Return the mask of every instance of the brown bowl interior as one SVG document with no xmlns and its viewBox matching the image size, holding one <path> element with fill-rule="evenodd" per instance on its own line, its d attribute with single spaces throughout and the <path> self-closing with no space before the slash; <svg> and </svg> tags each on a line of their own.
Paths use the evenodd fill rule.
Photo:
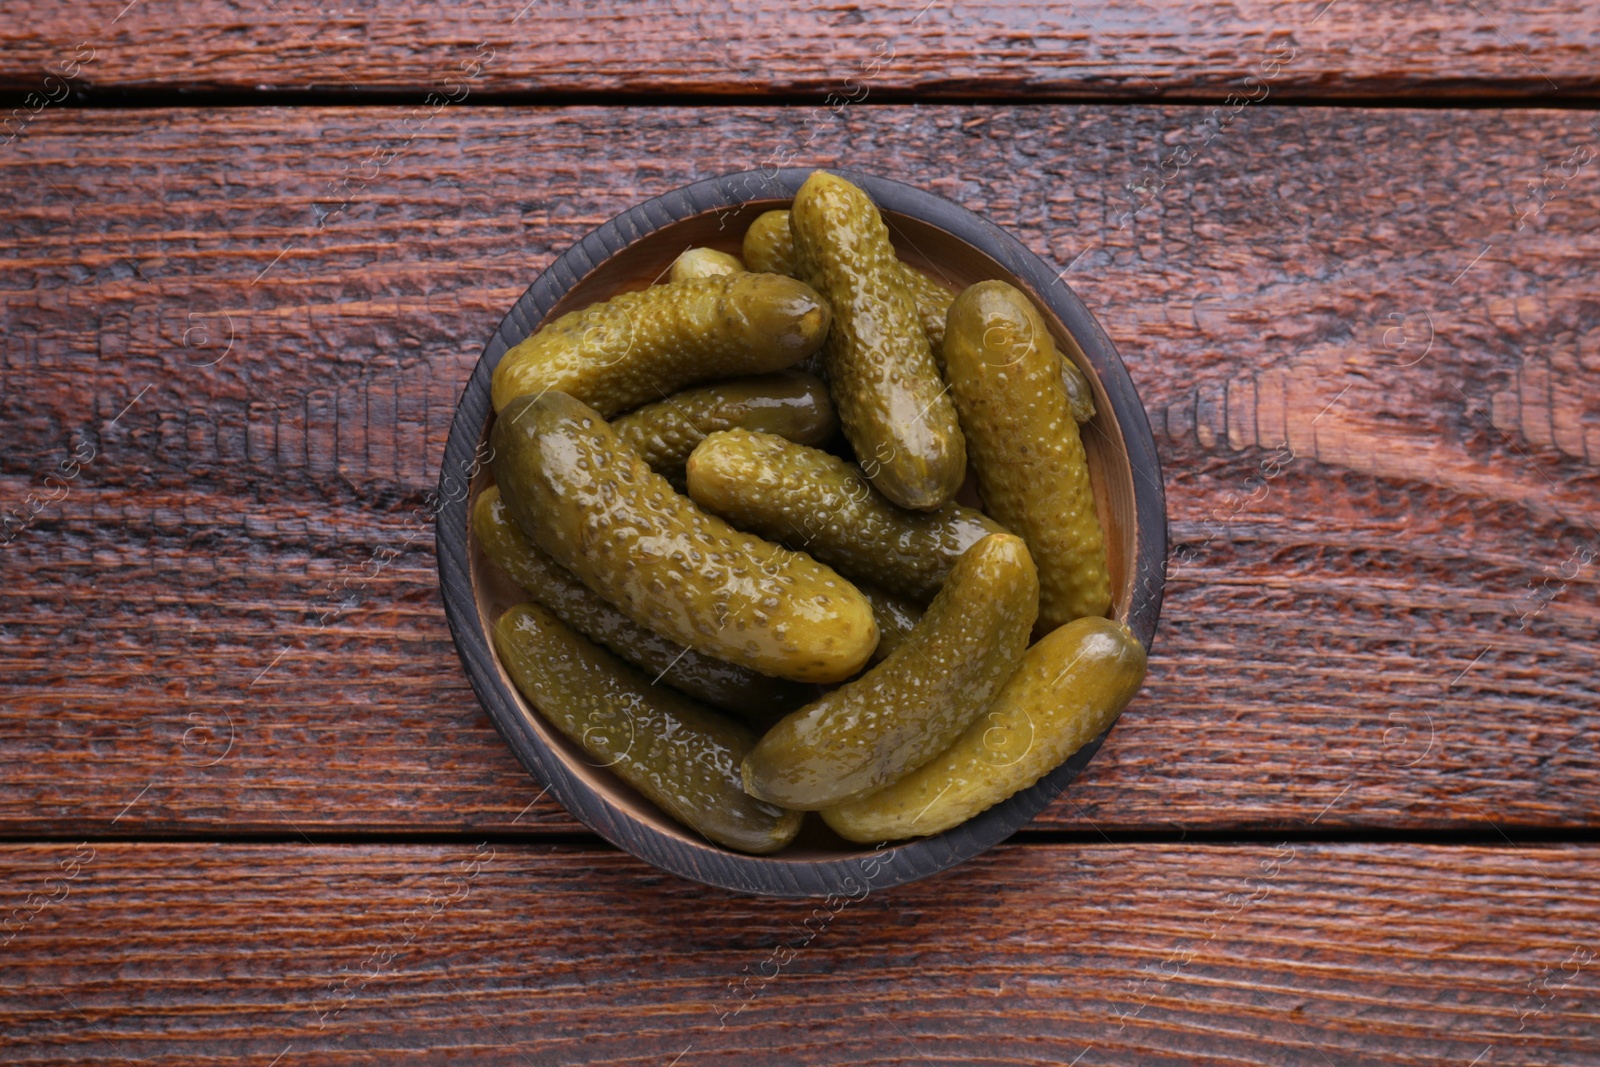
<svg viewBox="0 0 1600 1067">
<path fill-rule="evenodd" d="M 986 254 L 945 231 L 920 220 L 885 211 L 884 217 L 902 260 L 939 278 L 955 292 L 982 280 L 1002 279 L 1027 291 L 1049 325 L 1057 347 L 1083 370 L 1094 388 L 1097 414 L 1082 430 L 1099 516 L 1105 529 L 1113 616 L 1126 621 L 1133 597 L 1137 539 L 1134 476 L 1124 444 L 1124 436 L 1100 381 L 1077 343 L 1040 296 Z M 785 201 L 755 201 L 673 222 L 635 242 L 576 282 L 551 312 L 548 320 L 623 292 L 642 289 L 663 279 L 678 255 L 690 247 L 708 246 L 738 255 L 744 230 L 761 212 L 789 206 Z M 702 841 L 693 831 L 670 819 L 608 771 L 593 764 L 579 747 L 548 723 L 519 693 L 495 652 L 500 682 L 537 734 L 558 754 L 571 774 L 666 835 L 689 841 Z M 486 555 L 469 529 L 468 536 L 472 586 L 483 632 L 492 633 L 495 619 L 528 597 Z M 837 860 L 872 850 L 840 840 L 813 816 L 797 841 L 780 855 L 786 860 Z M 469 504 L 493 481 L 489 467 L 483 466 L 472 481 Z M 480 444 L 487 441 L 492 419 L 484 425 Z"/>
</svg>

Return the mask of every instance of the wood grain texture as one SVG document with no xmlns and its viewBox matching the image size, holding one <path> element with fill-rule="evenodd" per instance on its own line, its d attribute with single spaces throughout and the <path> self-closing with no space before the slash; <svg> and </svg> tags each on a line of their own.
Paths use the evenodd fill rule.
<svg viewBox="0 0 1600 1067">
<path fill-rule="evenodd" d="M 1003 847 L 931 882 L 812 905 L 738 898 L 675 880 L 618 853 L 569 847 L 102 845 L 76 859 L 71 845 L 0 848 L 6 902 L 60 898 L 15 923 L 0 971 L 0 1049 L 7 1063 L 320 1064 L 726 1064 L 1237 1064 L 1589 1063 L 1600 1051 L 1595 989 L 1600 892 L 1593 847 L 1486 850 L 1395 846 Z"/>
<path fill-rule="evenodd" d="M 3 547 L 0 826 L 15 834 L 573 827 L 521 772 L 473 699 L 446 632 L 435 583 L 428 502 L 454 403 L 483 342 L 534 274 L 580 234 L 634 203 L 695 178 L 760 164 L 774 145 L 803 149 L 796 161 L 851 161 L 936 190 L 990 216 L 1058 265 L 1118 345 L 1151 413 L 1167 481 L 1174 559 L 1148 684 L 1083 777 L 1036 825 L 1069 828 L 1592 826 L 1600 798 L 1596 729 L 1600 317 L 1591 271 L 1600 247 L 1599 137 L 1586 113 L 1245 109 L 1218 132 L 1204 108 L 851 108 L 802 146 L 781 109 L 446 110 L 401 132 L 407 109 L 46 114 L 0 154 L 0 184 L 11 198 L 0 227 L 0 500 L 56 496 Z M 86 446 L 95 456 L 58 490 L 45 476 Z"/>
<path fill-rule="evenodd" d="M 15 93 L 58 91 L 43 76 L 86 45 L 92 57 L 75 79 L 79 92 L 298 90 L 349 96 L 378 91 L 501 94 L 658 94 L 813 97 L 824 108 L 838 100 L 1041 96 L 1216 101 L 1235 91 L 1255 95 L 1266 57 L 1288 47 L 1295 58 L 1264 81 L 1277 99 L 1392 102 L 1397 99 L 1593 99 L 1600 77 L 1591 57 L 1600 42 L 1600 19 L 1583 0 L 1528 0 L 1464 5 L 1376 0 L 1200 2 L 1172 5 L 1143 1 L 1085 5 L 1042 2 L 959 4 L 888 0 L 870 5 L 682 0 L 596 5 L 575 0 L 476 1 L 424 8 L 389 0 L 339 10 L 304 0 L 280 0 L 264 7 L 221 0 L 102 0 L 51 9 L 5 0 L 0 16 L 0 86 Z"/>
</svg>

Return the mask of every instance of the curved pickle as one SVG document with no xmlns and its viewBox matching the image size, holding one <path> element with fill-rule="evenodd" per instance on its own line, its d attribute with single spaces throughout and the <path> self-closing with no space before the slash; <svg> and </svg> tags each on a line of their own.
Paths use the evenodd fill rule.
<svg viewBox="0 0 1600 1067">
<path fill-rule="evenodd" d="M 528 540 L 508 515 L 498 486 L 488 486 L 473 504 L 472 519 L 474 533 L 489 559 L 502 568 L 530 597 L 555 614 L 562 622 L 648 674 L 652 679 L 671 685 L 694 698 L 737 716 L 761 732 L 814 696 L 812 687 L 765 676 L 748 668 L 718 660 L 670 640 L 634 622 Z"/>
<path fill-rule="evenodd" d="M 620 295 L 559 317 L 507 351 L 494 371 L 491 396 L 497 413 L 518 396 L 554 390 L 568 393 L 607 416 L 652 402 L 699 381 L 782 370 L 817 352 L 829 328 L 830 310 L 815 291 L 797 280 L 774 274 L 740 272 L 654 286 Z"/>
<path fill-rule="evenodd" d="M 847 575 L 926 604 L 940 590 L 961 554 L 984 537 L 1006 528 L 974 509 L 950 502 L 932 513 L 899 509 L 876 492 L 857 468 L 828 453 L 767 434 L 734 430 L 709 435 L 691 455 L 687 468 L 688 490 L 694 501 L 736 525 L 809 554 Z"/>
<path fill-rule="evenodd" d="M 695 278 L 710 277 L 742 272 L 745 268 L 739 257 L 709 247 L 696 247 L 685 250 L 674 262 L 671 268 L 669 278 L 670 282 L 684 282 Z"/>
<path fill-rule="evenodd" d="M 867 673 L 784 718 L 765 735 L 743 762 L 744 788 L 754 797 L 799 810 L 821 809 L 868 795 L 905 776 L 949 746 L 987 706 L 1012 672 L 1023 653 L 1037 613 L 1038 587 L 1034 566 L 1020 537 L 996 533 L 979 542 L 962 557 L 948 583 L 899 649 Z"/>
<path fill-rule="evenodd" d="M 793 277 L 799 272 L 790 224 L 790 211 L 774 210 L 759 216 L 747 229 L 743 242 L 744 257 L 750 269 L 782 274 Z M 942 372 L 942 342 L 948 309 L 956 294 L 933 276 L 902 261 L 900 265 L 903 280 L 912 296 L 935 360 Z"/>
<path fill-rule="evenodd" d="M 492 433 L 494 475 L 512 519 L 533 542 L 639 624 L 707 654 L 771 675 L 799 681 L 831 682 L 848 678 L 866 663 L 879 638 L 869 603 L 850 583 L 818 562 L 735 529 L 679 494 L 624 444 L 594 410 L 562 392 L 518 397 L 496 420 Z"/>
<path fill-rule="evenodd" d="M 1145 675 L 1146 651 L 1123 623 L 1090 616 L 1058 628 L 1029 650 L 992 705 L 941 755 L 880 792 L 821 812 L 826 823 L 848 841 L 868 844 L 940 833 L 956 826 L 1040 780 L 1107 728 L 1137 692 Z"/>
<path fill-rule="evenodd" d="M 755 742 L 755 735 L 670 689 L 653 685 L 646 677 L 571 630 L 544 607 L 529 602 L 508 610 L 494 626 L 494 644 L 518 689 L 540 714 L 594 759 L 679 822 L 721 845 L 755 854 L 773 853 L 788 844 L 799 831 L 802 816 L 753 799 L 741 791 L 739 763 Z"/>
<path fill-rule="evenodd" d="M 1026 540 L 1039 568 L 1041 591 L 1039 627 L 1042 634 L 1078 617 L 1105 615 L 1111 602 L 1105 546 L 1079 430 L 1060 384 L 1060 357 L 1041 317 L 1026 296 L 1005 282 L 987 280 L 966 289 L 951 306 L 945 342 L 946 374 L 968 438 L 979 491 L 988 513 Z"/>
<path fill-rule="evenodd" d="M 791 371 L 715 383 L 685 391 L 612 420 L 611 426 L 624 443 L 642 456 L 655 472 L 665 477 L 681 492 L 684 488 L 684 465 L 696 446 L 710 433 L 736 428 L 767 432 L 801 444 L 818 445 L 829 441 L 838 430 L 837 418 L 825 384 L 814 376 Z"/>
<path fill-rule="evenodd" d="M 796 193 L 790 217 L 800 274 L 829 303 L 834 319 L 822 349 L 824 365 L 843 429 L 865 473 L 879 491 L 902 507 L 930 511 L 952 500 L 964 480 L 967 460 L 962 429 L 939 372 L 881 215 L 868 196 L 854 184 L 824 171 L 815 171 Z"/>
</svg>

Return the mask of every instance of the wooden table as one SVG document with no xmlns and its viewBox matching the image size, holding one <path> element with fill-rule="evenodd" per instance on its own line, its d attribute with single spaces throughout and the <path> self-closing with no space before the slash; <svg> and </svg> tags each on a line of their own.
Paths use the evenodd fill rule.
<svg viewBox="0 0 1600 1067">
<path fill-rule="evenodd" d="M 0 721 L 0 1059 L 7 1063 L 318 1064 L 1500 1064 L 1600 1062 L 1600 584 L 1600 127 L 1600 15 L 1580 0 L 1187 4 L 647 2 L 613 7 L 558 0 L 324 7 L 301 0 L 98 0 L 50 8 L 3 0 L 0 36 L 2 354 L 0 492 L 5 518 Z M 632 203 L 700 177 L 753 166 L 840 161 L 920 184 L 988 215 L 1058 266 L 1114 338 L 1148 406 L 1165 470 L 1174 555 L 1149 682 L 1084 777 L 1025 832 L 970 865 L 837 907 L 741 898 L 676 880 L 606 846 L 539 792 L 474 701 L 443 621 L 427 505 L 456 396 L 501 313 L 560 249 Z"/>
</svg>

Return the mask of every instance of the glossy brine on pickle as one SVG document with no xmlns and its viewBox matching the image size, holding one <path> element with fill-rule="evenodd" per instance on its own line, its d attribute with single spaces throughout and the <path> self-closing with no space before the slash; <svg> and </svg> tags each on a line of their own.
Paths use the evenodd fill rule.
<svg viewBox="0 0 1600 1067">
<path fill-rule="evenodd" d="M 492 398 L 497 413 L 518 396 L 563 391 L 608 416 L 660 399 L 698 381 L 781 370 L 799 362 L 818 350 L 829 328 L 830 311 L 813 289 L 794 279 L 775 274 L 740 272 L 662 284 L 620 295 L 559 317 L 505 353 L 493 375 Z"/>
<path fill-rule="evenodd" d="M 528 540 L 507 514 L 498 486 L 489 486 L 479 495 L 472 512 L 473 530 L 486 555 L 532 598 L 557 616 L 562 622 L 647 673 L 652 678 L 675 687 L 694 698 L 733 714 L 762 731 L 783 715 L 802 705 L 815 694 L 811 687 L 770 677 L 745 667 L 720 660 L 674 642 L 633 621 Z"/>
<path fill-rule="evenodd" d="M 867 673 L 784 718 L 765 735 L 743 763 L 744 785 L 753 796 L 787 807 L 806 810 L 824 808 L 869 795 L 917 769 L 955 741 L 996 694 L 1023 654 L 1037 613 L 1038 587 L 1034 566 L 1022 540 L 1006 533 L 986 537 L 963 555 L 945 587 L 896 651 Z"/>
<path fill-rule="evenodd" d="M 830 682 L 848 678 L 865 664 L 879 639 L 869 603 L 847 580 L 810 558 L 738 530 L 683 497 L 625 446 L 597 412 L 562 392 L 517 398 L 496 420 L 492 436 L 495 477 L 512 518 L 532 541 L 635 621 L 682 644 L 767 674 L 799 681 Z"/>
<path fill-rule="evenodd" d="M 846 180 L 817 170 L 797 192 L 790 215 L 799 275 L 820 293 L 832 310 L 833 322 L 822 349 L 823 362 L 844 432 L 865 472 L 879 492 L 904 508 L 935 510 L 952 499 L 966 476 L 966 455 L 963 435 L 881 216 L 867 194 Z"/>
<path fill-rule="evenodd" d="M 1042 634 L 1078 617 L 1104 615 L 1111 604 L 1105 545 L 1078 426 L 1061 385 L 1061 358 L 1042 318 L 1025 295 L 1005 282 L 986 281 L 967 288 L 951 306 L 945 340 L 946 375 L 967 434 L 980 495 L 988 513 L 1027 542 L 1039 568 L 1041 595 L 1039 626 Z"/>
<path fill-rule="evenodd" d="M 751 798 L 741 788 L 738 765 L 756 741 L 752 732 L 702 707 L 672 689 L 653 685 L 648 678 L 566 627 L 544 607 L 529 603 L 509 609 L 494 626 L 494 646 L 520 692 L 540 713 L 593 759 L 657 805 L 663 812 L 721 845 L 755 854 L 774 852 L 792 841 L 800 826 L 800 815 Z"/>
</svg>

